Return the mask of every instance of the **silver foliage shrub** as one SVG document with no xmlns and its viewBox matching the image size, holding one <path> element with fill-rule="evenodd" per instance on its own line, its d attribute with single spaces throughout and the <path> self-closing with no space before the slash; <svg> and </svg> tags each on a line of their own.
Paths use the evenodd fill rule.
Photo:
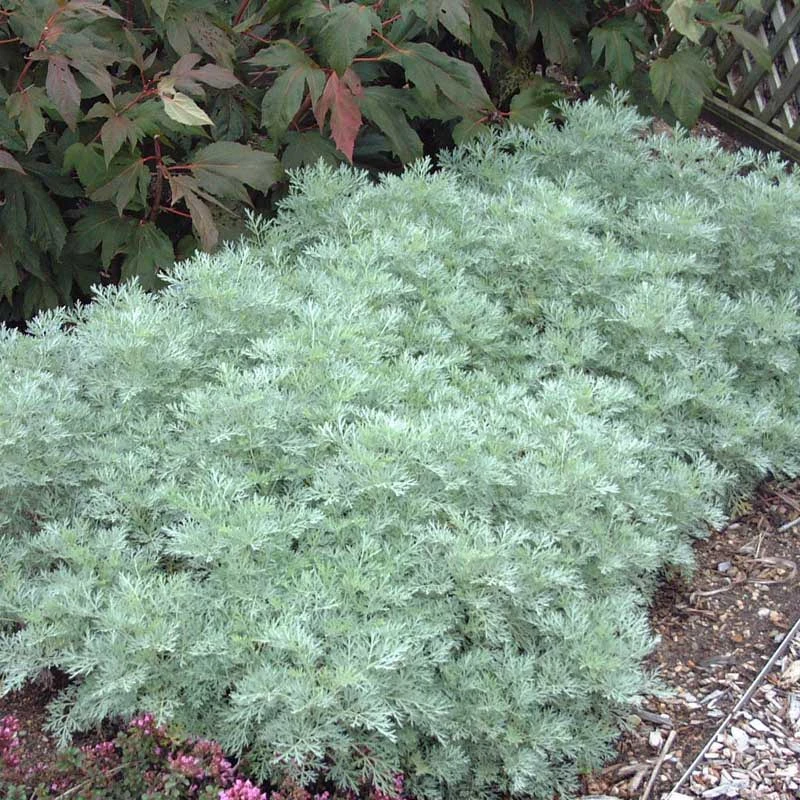
<svg viewBox="0 0 800 800">
<path fill-rule="evenodd" d="M 424 163 L 374 186 L 363 175 L 320 167 L 301 172 L 277 222 L 254 221 L 251 240 L 179 265 L 162 293 L 148 296 L 135 286 L 103 291 L 90 307 L 39 316 L 29 336 L 0 333 L 0 673 L 8 692 L 49 666 L 74 679 L 52 705 L 50 727 L 64 739 L 104 718 L 147 710 L 249 755 L 263 777 L 290 770 L 307 780 L 321 770 L 342 787 L 370 780 L 386 786 L 400 769 L 421 798 L 567 793 L 580 770 L 601 763 L 625 706 L 650 684 L 639 663 L 652 645 L 645 604 L 664 569 L 691 566 L 690 540 L 720 522 L 731 498 L 769 473 L 797 473 L 800 442 L 798 285 L 800 192 L 777 160 L 723 153 L 710 142 L 643 135 L 644 123 L 617 98 L 607 108 L 591 103 L 569 110 L 565 129 L 513 130 L 447 155 L 437 172 Z"/>
</svg>

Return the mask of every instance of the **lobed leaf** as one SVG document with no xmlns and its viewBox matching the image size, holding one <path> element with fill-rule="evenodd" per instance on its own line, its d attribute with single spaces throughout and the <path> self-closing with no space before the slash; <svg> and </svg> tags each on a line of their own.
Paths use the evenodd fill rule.
<svg viewBox="0 0 800 800">
<path fill-rule="evenodd" d="M 137 278 L 145 289 L 153 289 L 161 285 L 159 274 L 168 270 L 172 265 L 175 257 L 172 243 L 167 235 L 151 222 L 146 222 L 135 225 L 132 235 L 127 238 L 124 248 L 127 255 L 122 263 L 122 273 L 123 279 Z"/>
<path fill-rule="evenodd" d="M 362 119 L 359 99 L 364 95 L 360 80 L 352 69 L 347 69 L 341 79 L 335 71 L 330 73 L 322 95 L 314 111 L 321 133 L 329 112 L 332 137 L 339 150 L 352 162 L 355 141 L 362 126 Z"/>
<path fill-rule="evenodd" d="M 689 128 L 694 124 L 701 113 L 704 98 L 714 84 L 715 78 L 712 70 L 706 61 L 702 51 L 687 48 L 680 49 L 667 58 L 656 59 L 650 67 L 650 81 L 653 93 L 657 101 L 662 104 L 668 102 L 680 121 Z"/>
<path fill-rule="evenodd" d="M 125 209 L 130 203 L 138 192 L 140 204 L 147 206 L 147 196 L 151 178 L 151 172 L 142 158 L 138 158 L 120 171 L 115 177 L 90 193 L 90 198 L 97 202 L 112 201 L 116 207 L 120 217 Z"/>
<path fill-rule="evenodd" d="M 429 107 L 436 104 L 439 91 L 461 112 L 492 109 L 493 105 L 473 65 L 446 55 L 429 43 L 408 42 L 389 53 L 388 58 L 402 66 L 408 78 L 421 98 Z"/>
<path fill-rule="evenodd" d="M 42 109 L 46 102 L 45 91 L 40 87 L 32 86 L 21 91 L 13 93 L 7 98 L 6 105 L 9 117 L 17 120 L 21 131 L 25 138 L 27 149 L 31 149 L 38 138 L 45 130 L 46 126 Z"/>
<path fill-rule="evenodd" d="M 408 94 L 406 90 L 383 86 L 369 86 L 364 88 L 362 93 L 358 98 L 358 103 L 363 115 L 377 126 L 387 137 L 393 151 L 403 163 L 409 163 L 423 156 L 423 144 L 419 136 L 409 123 L 405 106 Z"/>
<path fill-rule="evenodd" d="M 324 21 L 314 38 L 320 53 L 330 66 L 342 77 L 351 65 L 355 56 L 364 50 L 373 29 L 381 29 L 380 19 L 372 7 L 355 2 L 348 2 L 332 7 L 325 16 Z"/>
<path fill-rule="evenodd" d="M 220 184 L 217 180 L 221 178 L 226 182 L 232 180 L 249 186 L 261 192 L 267 192 L 273 184 L 283 177 L 283 171 L 280 162 L 274 154 L 255 150 L 250 146 L 232 142 L 217 142 L 201 148 L 192 157 L 191 170 L 198 182 L 206 191 L 223 196 L 229 192 L 222 189 L 227 183 Z"/>
<path fill-rule="evenodd" d="M 77 123 L 77 118 L 80 107 L 81 92 L 70 69 L 70 61 L 65 56 L 58 54 L 51 54 L 48 59 L 48 67 L 46 83 L 47 94 L 70 129 L 74 129 Z"/>
</svg>

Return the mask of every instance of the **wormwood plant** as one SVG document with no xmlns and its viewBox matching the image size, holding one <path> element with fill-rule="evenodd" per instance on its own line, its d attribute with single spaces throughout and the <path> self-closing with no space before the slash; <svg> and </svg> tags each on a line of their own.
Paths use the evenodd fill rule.
<svg viewBox="0 0 800 800">
<path fill-rule="evenodd" d="M 550 796 L 573 788 L 577 772 L 600 764 L 626 705 L 650 684 L 639 663 L 653 644 L 644 609 L 661 570 L 691 565 L 690 541 L 722 521 L 727 501 L 768 473 L 797 473 L 800 448 L 798 288 L 800 188 L 777 159 L 722 152 L 710 141 L 646 135 L 645 121 L 616 97 L 608 108 L 593 102 L 564 110 L 565 128 L 514 129 L 453 152 L 434 173 L 425 162 L 373 185 L 362 172 L 320 166 L 300 172 L 276 222 L 253 221 L 251 240 L 177 265 L 162 293 L 147 295 L 136 285 L 103 289 L 89 307 L 45 313 L 33 322 L 30 337 L 3 330 L 0 346 L 0 619 L 0 672 L 7 692 L 48 667 L 69 673 L 72 685 L 51 705 L 50 726 L 63 740 L 102 718 L 151 711 L 196 736 L 216 737 L 231 753 L 247 752 L 260 777 L 287 774 L 305 786 L 320 773 L 345 791 L 368 781 L 391 793 L 394 773 L 407 774 L 411 793 L 423 798 Z"/>
</svg>

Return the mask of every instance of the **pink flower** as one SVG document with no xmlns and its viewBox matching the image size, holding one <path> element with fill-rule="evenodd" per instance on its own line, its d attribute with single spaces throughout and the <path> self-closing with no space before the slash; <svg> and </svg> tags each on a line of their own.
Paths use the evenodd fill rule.
<svg viewBox="0 0 800 800">
<path fill-rule="evenodd" d="M 205 773 L 198 758 L 194 756 L 186 754 L 181 754 L 174 756 L 169 756 L 168 759 L 169 766 L 172 771 L 187 777 L 201 780 L 205 777 Z"/>
<path fill-rule="evenodd" d="M 266 794 L 262 792 L 248 780 L 237 779 L 235 783 L 229 788 L 219 793 L 219 800 L 267 800 Z"/>
<path fill-rule="evenodd" d="M 19 721 L 13 716 L 10 715 L 0 719 L 0 762 L 11 768 L 19 767 L 19 758 L 15 751 L 20 747 L 19 736 Z"/>
</svg>

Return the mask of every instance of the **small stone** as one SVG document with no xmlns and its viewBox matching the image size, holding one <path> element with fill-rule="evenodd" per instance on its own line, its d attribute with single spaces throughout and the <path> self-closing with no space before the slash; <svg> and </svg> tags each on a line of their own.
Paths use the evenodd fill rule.
<svg viewBox="0 0 800 800">
<path fill-rule="evenodd" d="M 717 564 L 717 570 L 722 573 L 727 573 L 731 568 L 733 564 L 729 561 L 724 561 Z"/>
<path fill-rule="evenodd" d="M 703 791 L 702 797 L 708 799 L 725 796 L 728 797 L 739 797 L 741 788 L 738 783 L 726 783 Z"/>
<path fill-rule="evenodd" d="M 789 698 L 788 703 L 788 718 L 792 724 L 797 724 L 800 719 L 800 694 L 792 693 Z"/>
<path fill-rule="evenodd" d="M 771 612 L 770 608 L 763 607 L 759 608 L 757 613 L 760 618 L 766 618 L 770 616 Z"/>
<path fill-rule="evenodd" d="M 730 734 L 734 741 L 735 745 L 737 751 L 743 753 L 749 748 L 749 737 L 745 731 L 735 726 L 731 726 L 730 730 Z"/>
<path fill-rule="evenodd" d="M 649 735 L 648 740 L 650 747 L 657 750 L 660 749 L 663 743 L 663 736 L 659 730 L 653 730 Z"/>
<path fill-rule="evenodd" d="M 642 719 L 636 714 L 629 714 L 626 718 L 626 722 L 631 728 L 635 729 L 639 727 L 642 723 Z"/>
<path fill-rule="evenodd" d="M 780 678 L 781 685 L 785 687 L 800 682 L 800 660 L 793 660 L 783 672 Z"/>
</svg>

